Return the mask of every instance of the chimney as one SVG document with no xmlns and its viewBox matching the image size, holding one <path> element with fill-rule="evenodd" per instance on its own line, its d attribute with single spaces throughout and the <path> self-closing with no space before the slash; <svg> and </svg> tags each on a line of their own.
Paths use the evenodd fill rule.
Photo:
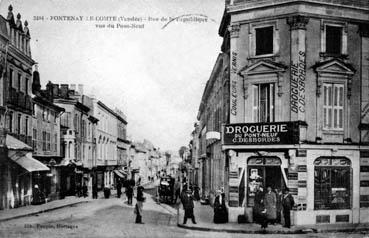
<svg viewBox="0 0 369 238">
<path fill-rule="evenodd" d="M 83 95 L 83 91 L 84 85 L 82 84 L 78 84 L 78 91 L 80 95 Z"/>
<path fill-rule="evenodd" d="M 52 89 L 54 97 L 59 97 L 59 85 L 57 84 L 52 84 Z"/>
<path fill-rule="evenodd" d="M 68 92 L 69 88 L 68 84 L 61 84 L 60 87 L 61 87 L 60 90 L 60 94 L 62 95 L 59 95 L 63 98 L 67 98 L 69 97 Z"/>
</svg>

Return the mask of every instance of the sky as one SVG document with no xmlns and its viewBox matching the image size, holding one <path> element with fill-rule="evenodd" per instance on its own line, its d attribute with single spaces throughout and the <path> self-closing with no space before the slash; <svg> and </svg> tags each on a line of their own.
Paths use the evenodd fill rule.
<svg viewBox="0 0 369 238">
<path fill-rule="evenodd" d="M 37 62 L 43 88 L 49 80 L 55 83 L 84 84 L 84 94 L 94 96 L 113 109 L 117 107 L 127 115 L 128 123 L 128 134 L 131 139 L 137 141 L 147 139 L 162 150 L 178 150 L 181 145 L 188 145 L 196 118 L 202 94 L 220 50 L 222 39 L 217 34 L 224 8 L 224 0 L 26 0 L 0 0 L 0 13 L 6 18 L 9 4 L 13 4 L 13 12 L 15 16 L 18 12 L 22 15 L 21 20 L 28 20 L 31 37 L 32 58 Z M 192 21 L 173 21 L 167 24 L 171 18 L 191 14 Z M 144 28 L 117 28 L 117 24 L 140 26 Z M 195 16 L 204 22 L 193 22 Z M 150 21 L 149 17 L 158 19 L 158 21 Z M 78 16 L 82 16 L 82 20 L 76 20 Z M 115 28 L 107 28 L 110 23 Z M 66 16 L 75 17 L 66 20 Z M 97 25 L 106 25 L 100 29 Z"/>
</svg>

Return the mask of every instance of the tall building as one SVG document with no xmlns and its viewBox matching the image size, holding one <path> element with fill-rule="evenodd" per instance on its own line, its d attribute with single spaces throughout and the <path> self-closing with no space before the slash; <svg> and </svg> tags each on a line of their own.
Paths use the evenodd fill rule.
<svg viewBox="0 0 369 238">
<path fill-rule="evenodd" d="M 192 139 L 196 150 L 196 158 L 194 162 L 199 161 L 199 169 L 201 176 L 197 178 L 201 181 L 198 185 L 201 189 L 203 198 L 208 197 L 212 203 L 216 191 L 228 186 L 225 177 L 227 174 L 225 168 L 226 164 L 225 155 L 222 151 L 222 144 L 220 139 L 221 125 L 228 122 L 228 110 L 229 81 L 228 66 L 229 62 L 227 53 L 222 52 L 218 56 L 208 81 L 207 82 L 202 97 L 198 112 L 197 119 L 199 122 L 196 127 L 195 134 L 196 138 Z"/>
<path fill-rule="evenodd" d="M 99 190 L 105 187 L 111 187 L 114 183 L 114 171 L 118 165 L 117 154 L 117 137 L 118 139 L 117 120 L 116 113 L 102 102 L 94 99 L 94 115 L 99 121 L 98 125 L 97 125 L 95 134 L 96 136 L 96 148 L 97 146 L 96 155 L 96 173 L 97 171 L 96 178 L 97 186 Z"/>
<path fill-rule="evenodd" d="M 218 33 L 223 37 L 222 52 L 229 56 L 229 114 L 228 123 L 222 129 L 222 152 L 225 157 L 225 168 L 226 174 L 224 183 L 229 185 L 226 190 L 229 207 L 230 221 L 236 221 L 238 215 L 244 213 L 251 222 L 255 191 L 258 186 L 282 189 L 289 188 L 296 202 L 296 207 L 292 214 L 294 224 L 349 223 L 368 223 L 369 211 L 369 181 L 368 177 L 369 151 L 369 87 L 369 2 L 365 0 L 354 1 L 334 0 L 266 0 L 262 1 L 248 0 L 226 0 L 226 8 Z M 204 136 L 208 130 L 201 129 L 200 136 Z M 203 149 L 199 148 L 207 155 L 209 151 Z"/>
<path fill-rule="evenodd" d="M 30 33 L 27 21 L 22 22 L 19 12 L 15 18 L 13 12 L 13 7 L 9 5 L 7 19 L 0 15 L 0 124 L 0 209 L 6 209 L 31 204 L 33 182 L 34 178 L 42 171 L 49 171 L 49 168 L 32 157 L 32 102 L 31 98 L 32 72 L 32 68 L 34 61 L 31 56 L 30 41 Z"/>
<path fill-rule="evenodd" d="M 51 171 L 46 171 L 35 174 L 34 178 L 34 182 L 49 200 L 51 200 L 59 198 L 61 181 L 61 164 L 63 157 L 61 156 L 60 143 L 60 139 L 61 135 L 60 130 L 60 116 L 64 111 L 64 109 L 54 104 L 53 103 L 53 98 L 48 89 L 42 91 L 40 84 L 40 76 L 37 68 L 33 73 L 33 78 L 32 91 L 34 95 L 32 99 L 33 103 L 32 132 L 32 137 L 33 157 L 49 167 Z M 46 86 L 50 88 L 50 83 Z"/>
</svg>

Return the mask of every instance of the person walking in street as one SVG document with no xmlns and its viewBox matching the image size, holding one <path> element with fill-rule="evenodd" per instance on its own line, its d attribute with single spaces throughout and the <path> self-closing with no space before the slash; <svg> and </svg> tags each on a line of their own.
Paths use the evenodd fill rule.
<svg viewBox="0 0 369 238">
<path fill-rule="evenodd" d="M 85 199 L 88 195 L 88 189 L 87 184 L 85 181 L 82 187 L 83 196 Z"/>
<path fill-rule="evenodd" d="M 97 199 L 98 197 L 98 193 L 97 189 L 98 191 L 97 184 L 98 183 L 94 183 L 92 189 L 92 195 L 93 199 Z"/>
<path fill-rule="evenodd" d="M 276 196 L 271 187 L 269 185 L 267 188 L 267 192 L 264 197 L 264 204 L 266 211 L 267 220 L 272 224 L 275 224 L 276 216 Z"/>
<path fill-rule="evenodd" d="M 117 197 L 120 198 L 122 193 L 121 188 L 122 190 L 122 184 L 120 179 L 118 179 L 117 182 Z"/>
<path fill-rule="evenodd" d="M 184 219 L 183 224 L 186 224 L 188 218 L 191 218 L 193 224 L 197 224 L 195 220 L 195 217 L 193 212 L 194 206 L 193 198 L 192 195 L 192 191 L 189 189 L 188 189 L 183 197 L 183 207 L 185 212 L 184 215 Z"/>
<path fill-rule="evenodd" d="M 128 201 L 127 203 L 130 205 L 132 205 L 133 192 L 133 188 L 132 184 L 128 184 L 128 185 L 126 189 L 126 194 Z"/>
<path fill-rule="evenodd" d="M 177 202 L 178 197 L 180 197 L 180 184 L 179 180 L 176 180 L 174 184 L 174 189 L 173 187 L 174 194 L 172 203 L 174 204 L 178 203 Z"/>
<path fill-rule="evenodd" d="M 145 201 L 145 197 L 143 196 L 143 192 L 144 188 L 142 186 L 138 186 L 137 189 L 137 201 L 135 206 L 134 213 L 136 214 L 136 218 L 135 223 L 140 224 L 145 224 L 142 221 L 142 220 L 143 202 Z"/>
<path fill-rule="evenodd" d="M 291 224 L 290 217 L 290 212 L 294 205 L 294 200 L 292 196 L 289 192 L 289 190 L 287 187 L 286 189 L 283 196 L 282 203 L 284 219 L 285 222 L 284 227 L 290 228 Z"/>
</svg>

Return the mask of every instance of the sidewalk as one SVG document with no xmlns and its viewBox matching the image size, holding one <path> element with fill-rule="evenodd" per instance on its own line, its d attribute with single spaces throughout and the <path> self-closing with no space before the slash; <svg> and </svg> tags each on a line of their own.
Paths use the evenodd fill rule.
<svg viewBox="0 0 369 238">
<path fill-rule="evenodd" d="M 38 205 L 34 205 L 24 206 L 16 208 L 5 210 L 0 210 L 0 222 L 27 216 L 35 215 L 36 214 L 50 211 L 81 203 L 86 203 L 93 199 L 87 197 L 87 198 L 80 197 L 82 198 L 80 198 L 72 196 L 70 196 L 63 199 L 57 200 L 52 201 L 44 204 Z"/>
<path fill-rule="evenodd" d="M 266 230 L 261 229 L 259 224 L 250 223 L 240 224 L 232 222 L 223 224 L 213 224 L 213 208 L 208 205 L 202 205 L 198 202 L 195 202 L 194 212 L 197 224 L 193 224 L 190 218 L 184 226 L 183 223 L 184 212 L 181 205 L 178 214 L 178 226 L 182 228 L 195 230 L 237 233 L 262 234 L 301 234 L 305 233 L 328 232 L 349 232 L 353 231 L 357 232 L 362 231 L 369 231 L 369 224 L 326 224 L 322 225 L 302 226 L 292 226 L 290 229 L 282 227 L 281 225 L 269 225 Z"/>
</svg>

